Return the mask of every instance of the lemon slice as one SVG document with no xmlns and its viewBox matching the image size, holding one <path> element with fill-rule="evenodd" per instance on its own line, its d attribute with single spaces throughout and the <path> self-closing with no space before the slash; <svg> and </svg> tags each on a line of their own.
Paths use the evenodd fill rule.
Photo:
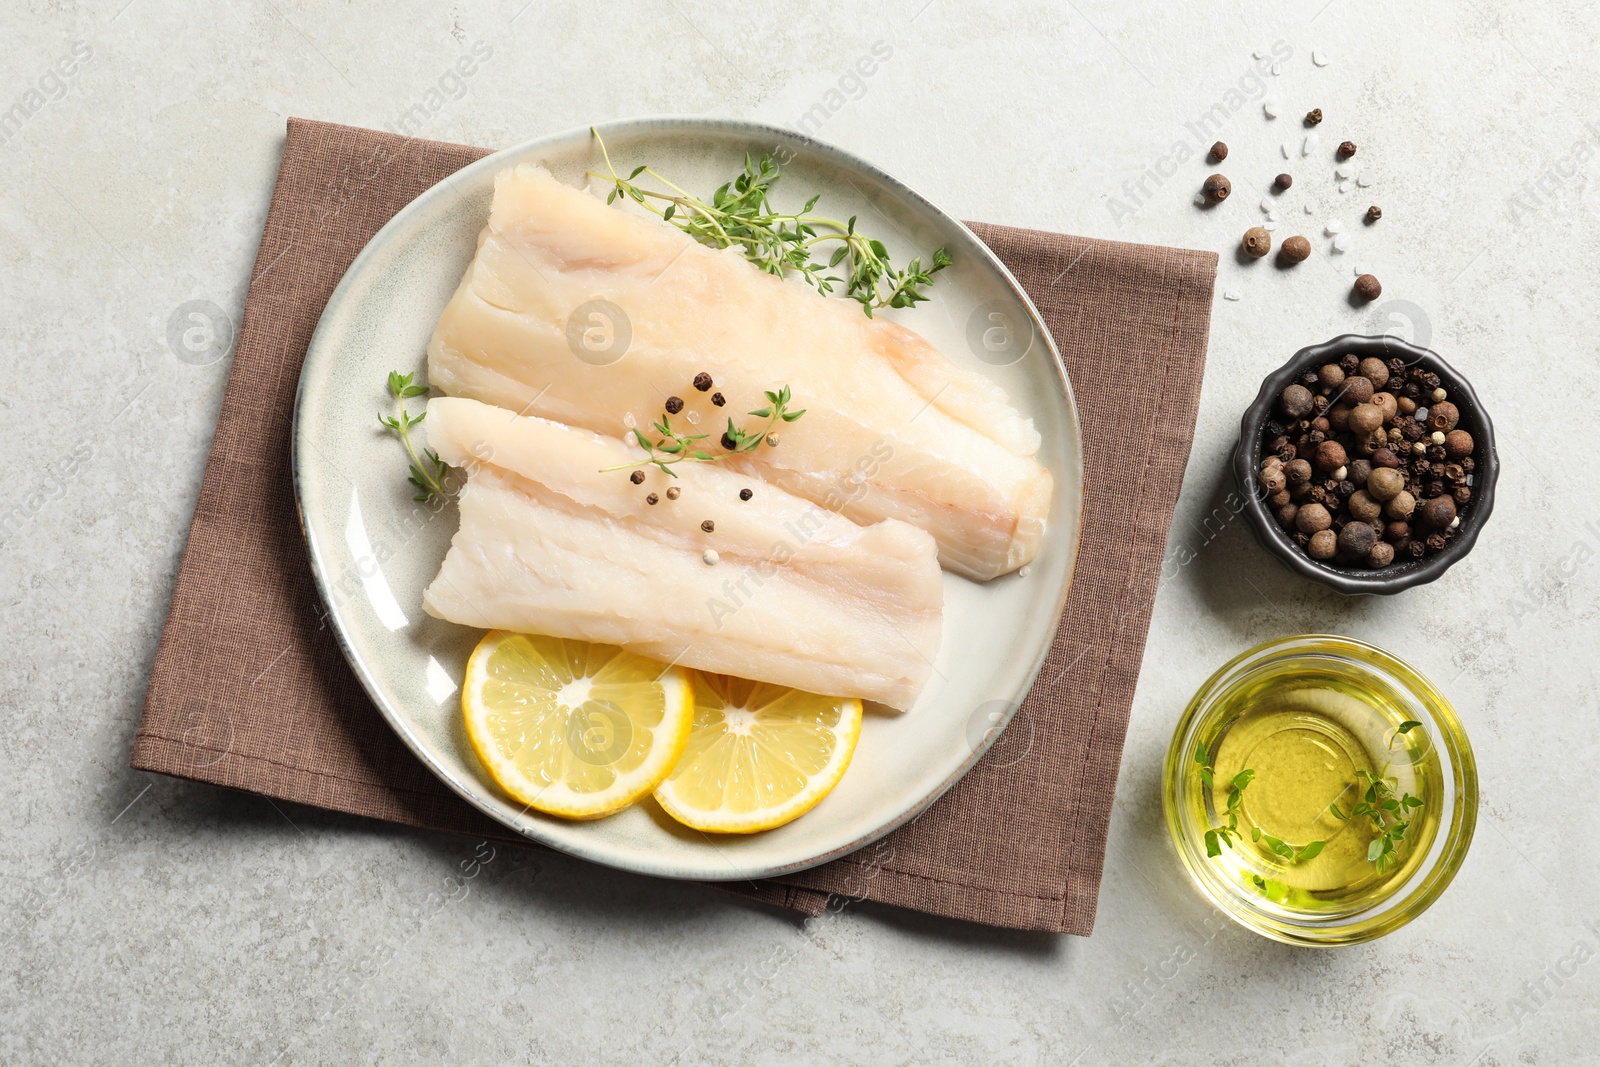
<svg viewBox="0 0 1600 1067">
<path fill-rule="evenodd" d="M 694 716 L 688 744 L 671 775 L 655 789 L 655 800 L 677 821 L 704 832 L 751 833 L 784 825 L 811 810 L 836 786 L 847 768 L 859 738 L 863 707 L 858 699 L 818 696 L 790 688 L 693 671 Z"/>
<path fill-rule="evenodd" d="M 494 630 L 481 641 L 469 659 L 462 697 L 466 734 L 482 765 L 502 790 L 536 810 L 575 819 L 591 819 L 614 813 L 651 792 L 672 768 L 687 744 L 693 717 L 692 689 L 686 669 L 664 665 L 611 646 Z"/>
</svg>

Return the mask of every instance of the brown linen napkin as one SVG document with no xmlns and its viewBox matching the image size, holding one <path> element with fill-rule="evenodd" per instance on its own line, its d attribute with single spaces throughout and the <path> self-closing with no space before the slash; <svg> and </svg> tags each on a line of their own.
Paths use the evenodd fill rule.
<svg viewBox="0 0 1600 1067">
<path fill-rule="evenodd" d="M 854 855 L 780 880 L 724 886 L 814 916 L 835 893 L 993 925 L 1088 935 L 1092 927 L 1117 771 L 1171 515 L 1189 452 L 1208 334 L 1216 254 L 1100 241 L 973 223 L 1028 291 L 1061 347 L 1082 417 L 1087 469 L 1085 528 L 1069 602 L 1038 682 L 1006 732 L 980 764 L 915 822 Z M 418 194 L 488 151 L 291 118 L 214 440 L 133 748 L 132 766 L 355 814 L 508 841 L 523 840 L 461 801 L 406 749 L 367 697 L 338 649 L 313 584 L 286 465 L 299 368 L 327 299 L 355 256 L 382 225 Z"/>
</svg>

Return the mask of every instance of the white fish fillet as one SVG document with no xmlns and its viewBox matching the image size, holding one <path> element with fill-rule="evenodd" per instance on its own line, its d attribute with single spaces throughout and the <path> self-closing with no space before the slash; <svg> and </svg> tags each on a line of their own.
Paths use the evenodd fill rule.
<svg viewBox="0 0 1600 1067">
<path fill-rule="evenodd" d="M 748 427 L 747 411 L 763 406 L 762 393 L 789 384 L 804 419 L 781 428 L 781 446 L 751 455 L 761 477 L 863 523 L 900 518 L 934 535 L 945 568 L 983 580 L 1028 563 L 1039 551 L 1052 491 L 1052 476 L 1034 457 L 1040 435 L 989 379 L 958 367 L 916 333 L 882 318 L 868 319 L 855 301 L 822 298 L 808 288 L 760 272 L 735 251 L 707 249 L 670 225 L 610 206 L 530 165 L 521 165 L 498 174 L 491 216 L 463 281 L 441 316 L 428 350 L 430 384 L 444 392 L 620 437 L 655 420 L 667 395 L 680 395 L 717 439 L 730 413 Z M 568 339 L 568 321 L 580 306 L 599 297 L 623 309 L 631 339 L 621 360 L 600 367 L 577 357 Z M 729 405 L 718 409 L 689 384 L 698 372 L 709 371 Z M 602 317 L 582 319 L 601 348 L 623 327 Z"/>
<path fill-rule="evenodd" d="M 893 520 L 866 527 L 718 463 L 675 464 L 678 479 L 651 468 L 643 485 L 632 484 L 627 471 L 600 472 L 601 468 L 637 461 L 643 452 L 614 438 L 458 398 L 432 399 L 424 425 L 429 443 L 445 461 L 470 471 L 459 501 L 461 522 L 438 576 L 423 594 L 428 613 L 453 622 L 618 645 L 659 660 L 829 695 L 862 697 L 904 711 L 927 681 L 940 639 L 942 582 L 933 539 L 918 528 Z M 703 561 L 707 548 L 720 554 L 715 566 Z M 682 492 L 676 501 L 665 496 L 670 485 Z M 745 487 L 755 493 L 749 502 L 738 499 Z"/>
</svg>

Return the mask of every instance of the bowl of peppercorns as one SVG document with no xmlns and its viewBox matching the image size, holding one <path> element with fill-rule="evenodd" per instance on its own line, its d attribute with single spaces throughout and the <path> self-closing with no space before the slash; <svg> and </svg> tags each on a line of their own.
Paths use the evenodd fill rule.
<svg viewBox="0 0 1600 1067">
<path fill-rule="evenodd" d="M 1470 384 L 1436 353 L 1388 336 L 1347 335 L 1302 350 L 1263 382 L 1260 393 L 1245 414 L 1232 463 L 1256 538 L 1293 570 L 1349 594 L 1391 594 L 1432 581 L 1469 552 L 1492 509 L 1499 467 L 1491 422 Z"/>
</svg>

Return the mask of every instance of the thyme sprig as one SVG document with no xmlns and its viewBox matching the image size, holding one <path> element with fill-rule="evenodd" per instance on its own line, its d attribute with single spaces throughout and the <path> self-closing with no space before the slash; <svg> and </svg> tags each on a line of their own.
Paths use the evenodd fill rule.
<svg viewBox="0 0 1600 1067">
<path fill-rule="evenodd" d="M 647 452 L 645 459 L 600 469 L 604 473 L 653 465 L 672 477 L 677 477 L 671 466 L 687 461 L 718 462 L 733 456 L 753 451 L 766 440 L 775 445 L 777 441 L 771 430 L 781 423 L 794 423 L 806 413 L 806 409 L 788 410 L 792 399 L 790 387 L 786 385 L 777 391 L 764 391 L 768 406 L 748 412 L 751 416 L 767 420 L 758 430 L 750 431 L 738 427 L 730 417 L 721 440 L 722 452 L 713 453 L 695 444 L 708 438 L 710 434 L 683 434 L 671 426 L 669 414 L 665 413 L 651 427 L 658 437 L 654 441 L 637 427 L 633 431 L 634 438 Z"/>
<path fill-rule="evenodd" d="M 1226 793 L 1224 814 L 1228 824 L 1215 826 L 1205 832 L 1205 841 L 1208 857 L 1219 857 L 1223 846 L 1232 849 L 1239 838 L 1238 817 L 1244 791 L 1256 777 L 1255 770 L 1246 768 L 1231 778 Z M 1255 842 L 1264 842 L 1273 853 L 1289 863 L 1299 863 L 1313 858 L 1324 849 L 1326 842 L 1318 839 L 1298 848 L 1264 832 L 1258 827 L 1251 827 L 1251 839 Z M 1208 756 L 1206 747 L 1202 741 L 1198 745 L 1194 758 L 1200 769 L 1200 776 L 1205 786 L 1214 790 L 1214 770 Z"/>
<path fill-rule="evenodd" d="M 1356 772 L 1359 782 L 1366 786 L 1362 799 L 1346 813 L 1336 803 L 1330 805 L 1330 812 L 1341 821 L 1367 816 L 1377 836 L 1369 843 L 1367 857 L 1381 875 L 1398 864 L 1406 833 L 1413 821 L 1411 813 L 1423 805 L 1423 801 L 1406 791 L 1396 798 L 1398 779 L 1387 776 L 1388 763 L 1375 775 L 1363 769 Z"/>
<path fill-rule="evenodd" d="M 448 468 L 432 448 L 424 448 L 420 457 L 409 432 L 426 419 L 426 411 L 412 418 L 405 403 L 407 399 L 425 395 L 429 388 L 414 383 L 415 375 L 390 371 L 386 385 L 391 396 L 399 405 L 398 417 L 379 412 L 380 423 L 398 435 L 410 459 L 408 481 L 419 490 L 414 499 L 422 503 L 449 495 L 444 482 Z"/>
<path fill-rule="evenodd" d="M 811 214 L 821 195 L 811 196 L 799 213 L 782 213 L 771 204 L 770 192 L 782 176 L 781 167 L 770 153 L 755 159 L 747 152 L 741 173 L 715 190 L 709 202 L 688 192 L 647 165 L 639 165 L 625 178 L 618 173 L 598 132 L 594 130 L 608 173 L 589 171 L 589 176 L 612 184 L 606 203 L 612 203 L 621 195 L 676 226 L 701 243 L 718 248 L 738 247 L 749 261 L 763 271 L 781 278 L 794 271 L 823 296 L 843 284 L 845 296 L 860 303 L 867 317 L 883 307 L 908 308 L 929 298 L 923 290 L 933 284 L 933 276 L 953 262 L 943 246 L 935 250 L 925 265 L 921 256 L 912 258 L 902 269 L 894 266 L 884 243 L 857 232 L 857 216 L 843 221 Z M 635 182 L 646 174 L 666 189 L 647 188 Z M 825 263 L 813 255 L 836 243 Z M 827 273 L 846 263 L 845 277 Z"/>
</svg>

